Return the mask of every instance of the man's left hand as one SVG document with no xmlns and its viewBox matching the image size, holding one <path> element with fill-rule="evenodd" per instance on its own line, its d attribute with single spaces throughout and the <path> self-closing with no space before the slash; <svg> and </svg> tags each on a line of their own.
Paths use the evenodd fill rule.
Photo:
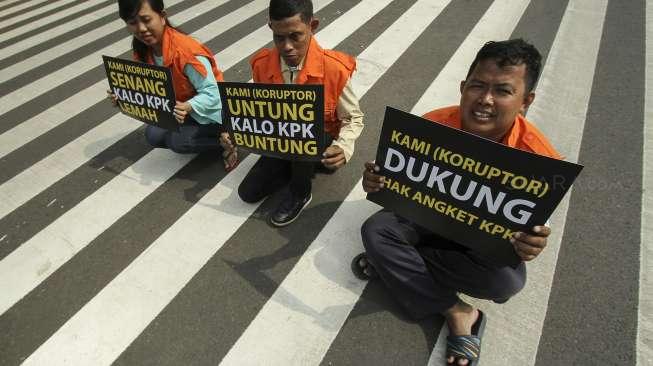
<svg viewBox="0 0 653 366">
<path fill-rule="evenodd" d="M 346 162 L 344 151 L 340 146 L 332 145 L 327 148 L 323 154 L 324 159 L 321 160 L 322 164 L 328 169 L 335 170 L 343 166 Z"/>
<path fill-rule="evenodd" d="M 547 245 L 547 237 L 551 234 L 551 229 L 546 226 L 535 226 L 532 233 L 518 232 L 514 234 L 510 241 L 519 257 L 524 261 L 530 261 L 537 257 Z"/>
<path fill-rule="evenodd" d="M 182 102 L 176 101 L 176 104 L 173 112 L 174 116 L 178 123 L 182 124 L 185 120 L 185 118 L 189 115 L 192 110 L 192 105 L 188 102 Z"/>
</svg>

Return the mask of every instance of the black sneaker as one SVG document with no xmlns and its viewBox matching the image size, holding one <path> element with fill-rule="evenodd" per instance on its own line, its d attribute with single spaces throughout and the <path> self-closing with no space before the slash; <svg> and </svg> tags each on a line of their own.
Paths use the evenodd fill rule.
<svg viewBox="0 0 653 366">
<path fill-rule="evenodd" d="M 312 200 L 312 194 L 309 193 L 309 195 L 303 198 L 296 198 L 289 192 L 275 211 L 270 217 L 270 223 L 274 226 L 280 227 L 285 226 L 293 222 L 303 210 Z"/>
</svg>

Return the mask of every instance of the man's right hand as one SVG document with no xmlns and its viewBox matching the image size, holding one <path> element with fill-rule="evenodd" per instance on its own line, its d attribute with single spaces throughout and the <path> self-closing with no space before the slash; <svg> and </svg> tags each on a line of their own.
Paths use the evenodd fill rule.
<svg viewBox="0 0 653 366">
<path fill-rule="evenodd" d="M 364 191 L 368 193 L 377 192 L 384 186 L 384 177 L 377 174 L 381 169 L 373 162 L 366 162 L 365 165 L 365 169 L 363 173 L 362 186 L 363 184 Z"/>
<path fill-rule="evenodd" d="M 231 141 L 229 134 L 226 132 L 221 132 L 219 138 L 219 142 L 225 151 L 231 151 L 234 147 L 234 146 Z"/>
<path fill-rule="evenodd" d="M 223 149 L 223 160 L 226 172 L 233 170 L 237 166 L 239 162 L 236 148 L 231 141 L 228 132 L 221 132 L 219 138 L 219 142 Z"/>
</svg>

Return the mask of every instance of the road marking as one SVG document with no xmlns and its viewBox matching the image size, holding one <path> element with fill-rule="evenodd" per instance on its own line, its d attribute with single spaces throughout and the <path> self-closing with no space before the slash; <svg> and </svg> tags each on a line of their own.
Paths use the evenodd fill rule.
<svg viewBox="0 0 653 366">
<path fill-rule="evenodd" d="M 570 0 L 562 20 L 537 88 L 537 96 L 528 113 L 529 120 L 540 122 L 539 128 L 569 161 L 577 162 L 580 146 L 578 136 L 582 136 L 588 107 L 607 4 L 607 0 Z M 488 365 L 509 364 L 534 365 L 544 322 L 560 244 L 564 229 L 571 192 L 568 192 L 551 219 L 552 233 L 548 240 L 547 249 L 534 261 L 528 264 L 529 278 L 538 280 L 531 280 L 521 292 L 505 304 L 499 305 L 466 297 L 473 305 L 482 307 L 488 315 L 489 325 L 486 329 L 483 341 L 482 364 Z M 440 364 L 444 357 L 447 329 L 443 327 L 429 364 Z"/>
<path fill-rule="evenodd" d="M 37 2 L 31 2 L 28 6 L 27 3 L 8 9 L 6 12 L 2 12 L 0 16 L 4 16 L 8 14 L 15 13 L 22 9 L 41 3 L 41 7 L 15 15 L 13 17 L 3 21 L 0 21 L 0 28 L 3 28 L 14 23 L 19 22 L 34 16 L 38 15 L 72 2 L 76 0 L 66 0 L 62 1 L 52 2 L 47 1 Z"/>
<path fill-rule="evenodd" d="M 365 283 L 356 279 L 349 269 L 349 260 L 363 249 L 359 239 L 360 223 L 378 207 L 365 200 L 361 185 L 357 184 L 297 263 L 292 270 L 228 353 L 221 364 L 227 365 L 258 364 L 289 365 L 293 364 L 312 365 L 319 364 L 347 318 L 364 288 Z M 352 85 L 357 95 L 364 95 L 411 45 L 448 4 L 447 1 L 419 1 L 410 8 L 366 49 L 359 56 L 358 74 L 352 80 Z"/>
<path fill-rule="evenodd" d="M 115 4 L 107 3 L 106 0 L 95 0 L 82 3 L 66 10 L 66 16 L 96 5 L 104 3 L 106 4 L 103 9 L 76 18 L 74 22 L 68 22 L 47 30 L 47 32 L 37 35 L 44 35 L 45 37 L 41 38 L 36 35 L 25 37 L 3 49 L 3 54 L 7 57 L 23 50 L 32 45 L 47 39 L 51 39 L 61 34 L 68 32 L 78 24 L 85 24 L 100 17 L 116 12 Z M 54 22 L 62 18 L 62 14 L 56 13 L 3 33 L 0 39 L 1 42 L 15 37 L 21 34 L 37 28 Z M 35 39 L 40 39 L 36 43 Z"/>
<path fill-rule="evenodd" d="M 643 179 L 641 233 L 640 268 L 637 347 L 637 366 L 653 365 L 653 225 L 653 161 L 653 109 L 653 22 L 653 5 L 650 1 L 646 1 L 646 35 L 645 104 L 643 154 Z"/>
<path fill-rule="evenodd" d="M 212 189 L 128 267 L 72 318 L 27 360 L 25 364 L 38 364 L 46 360 L 52 362 L 72 360 L 86 364 L 109 363 L 136 337 L 226 241 L 256 209 L 257 205 L 249 205 L 241 202 L 234 190 L 258 157 L 251 153 L 239 166 Z M 343 25 L 337 19 L 317 35 L 318 41 L 323 37 L 337 43 L 349 35 L 340 33 L 342 38 L 328 36 L 332 32 L 339 32 Z M 90 318 L 95 326 L 91 330 L 87 325 Z M 186 243 L 181 254 L 179 247 L 180 242 Z M 328 49 L 336 44 L 321 43 Z M 327 2 L 321 1 L 316 7 L 326 6 Z M 202 230 L 188 230 L 192 227 L 202 227 Z M 218 227 L 214 226 L 215 221 L 222 224 Z M 349 19 L 346 13 L 343 19 Z"/>
</svg>

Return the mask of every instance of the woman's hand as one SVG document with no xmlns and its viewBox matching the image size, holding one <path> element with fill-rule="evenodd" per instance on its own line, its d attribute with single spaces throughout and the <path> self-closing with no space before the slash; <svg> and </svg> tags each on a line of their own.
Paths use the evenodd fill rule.
<svg viewBox="0 0 653 366">
<path fill-rule="evenodd" d="M 183 124 L 186 118 L 190 113 L 192 111 L 192 107 L 190 103 L 188 102 L 182 102 L 176 101 L 176 104 L 173 112 L 174 116 L 178 123 Z"/>
<path fill-rule="evenodd" d="M 107 89 L 107 99 L 108 99 L 112 102 L 113 106 L 117 106 L 117 103 L 118 99 L 116 95 L 109 89 Z"/>
</svg>

